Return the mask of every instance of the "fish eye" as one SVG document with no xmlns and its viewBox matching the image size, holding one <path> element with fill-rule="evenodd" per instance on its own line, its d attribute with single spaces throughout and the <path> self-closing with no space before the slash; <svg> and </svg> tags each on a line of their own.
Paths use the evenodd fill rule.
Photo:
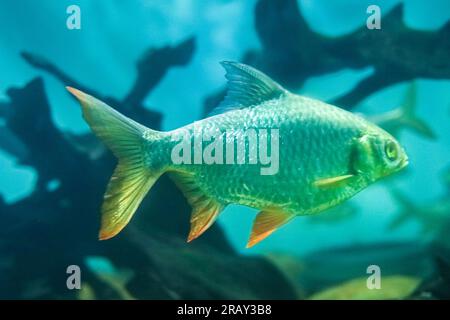
<svg viewBox="0 0 450 320">
<path fill-rule="evenodd" d="M 387 157 L 390 161 L 393 161 L 397 159 L 398 155 L 398 150 L 397 146 L 394 141 L 390 141 L 385 144 L 385 153 Z"/>
</svg>

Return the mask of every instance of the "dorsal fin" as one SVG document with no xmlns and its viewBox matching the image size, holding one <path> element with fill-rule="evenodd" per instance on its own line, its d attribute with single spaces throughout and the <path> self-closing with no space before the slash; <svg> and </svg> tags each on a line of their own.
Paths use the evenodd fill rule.
<svg viewBox="0 0 450 320">
<path fill-rule="evenodd" d="M 219 106 L 212 111 L 211 115 L 222 113 L 232 110 L 245 108 L 258 105 L 262 102 L 277 98 L 286 93 L 287 92 L 283 87 L 261 72 L 250 66 L 236 62 L 224 61 L 220 62 L 227 72 L 225 76 L 228 80 L 226 96 Z"/>
</svg>

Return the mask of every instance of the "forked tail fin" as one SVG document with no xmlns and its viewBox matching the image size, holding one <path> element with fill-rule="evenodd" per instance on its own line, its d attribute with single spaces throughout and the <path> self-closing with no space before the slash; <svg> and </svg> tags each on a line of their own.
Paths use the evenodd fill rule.
<svg viewBox="0 0 450 320">
<path fill-rule="evenodd" d="M 67 88 L 81 103 L 84 118 L 98 138 L 102 140 L 118 159 L 118 164 L 110 180 L 105 193 L 102 208 L 101 228 L 99 234 L 99 239 L 103 240 L 111 238 L 120 232 L 128 223 L 146 194 L 163 172 L 159 169 L 153 168 L 144 161 L 145 152 L 144 148 L 149 139 L 159 139 L 160 132 L 149 129 L 126 117 L 99 100 L 76 89 L 67 86 Z"/>
<path fill-rule="evenodd" d="M 405 95 L 401 110 L 403 111 L 399 120 L 401 124 L 414 130 L 420 134 L 426 137 L 431 139 L 435 139 L 436 137 L 433 131 L 427 123 L 422 119 L 418 117 L 416 113 L 417 97 L 417 84 L 413 81 L 409 86 Z"/>
<path fill-rule="evenodd" d="M 436 135 L 426 121 L 419 117 L 416 113 L 417 87 L 416 83 L 413 80 L 408 87 L 403 100 L 401 107 L 395 109 L 381 114 L 367 117 L 369 120 L 380 126 L 393 135 L 397 136 L 400 130 L 406 129 L 410 129 L 423 136 L 430 139 L 435 139 Z"/>
</svg>

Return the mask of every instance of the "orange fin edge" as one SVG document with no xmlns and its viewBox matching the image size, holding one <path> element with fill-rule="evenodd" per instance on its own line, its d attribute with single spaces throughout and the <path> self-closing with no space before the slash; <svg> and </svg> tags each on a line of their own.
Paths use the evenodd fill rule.
<svg viewBox="0 0 450 320">
<path fill-rule="evenodd" d="M 295 217 L 295 215 L 281 211 L 268 211 L 264 210 L 259 212 L 254 221 L 251 234 L 247 243 L 246 248 L 249 248 L 255 245 L 267 237 L 280 227 L 288 222 Z"/>
</svg>

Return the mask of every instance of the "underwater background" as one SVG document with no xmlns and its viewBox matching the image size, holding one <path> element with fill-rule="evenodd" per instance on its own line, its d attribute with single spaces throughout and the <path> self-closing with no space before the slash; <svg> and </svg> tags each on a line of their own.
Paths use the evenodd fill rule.
<svg viewBox="0 0 450 320">
<path fill-rule="evenodd" d="M 0 299 L 308 299 L 450 299 L 450 291 L 450 115 L 450 2 L 445 0 L 366 1 L 358 0 L 215 0 L 149 0 L 19 1 L 0 1 L 0 221 Z M 98 242 L 99 212 L 103 194 L 116 160 L 89 131 L 76 102 L 64 87 L 72 86 L 92 94 L 142 124 L 155 129 L 171 130 L 205 117 L 223 98 L 226 81 L 220 60 L 242 61 L 263 71 L 292 92 L 313 97 L 368 116 L 398 138 L 408 153 L 410 164 L 405 171 L 367 188 L 339 207 L 312 217 L 299 217 L 250 250 L 244 248 L 257 210 L 235 205 L 227 207 L 214 226 L 199 239 L 187 244 L 190 208 L 181 194 L 167 178 L 161 179 L 145 199 L 131 223 L 117 238 Z M 374 4 L 381 8 L 381 30 L 370 30 L 366 27 L 367 7 Z M 76 4 L 81 9 L 81 29 L 68 30 L 66 7 Z M 67 266 L 78 265 L 81 271 L 81 290 L 67 288 Z M 368 290 L 366 282 L 370 265 L 380 266 L 382 289 Z"/>
</svg>

